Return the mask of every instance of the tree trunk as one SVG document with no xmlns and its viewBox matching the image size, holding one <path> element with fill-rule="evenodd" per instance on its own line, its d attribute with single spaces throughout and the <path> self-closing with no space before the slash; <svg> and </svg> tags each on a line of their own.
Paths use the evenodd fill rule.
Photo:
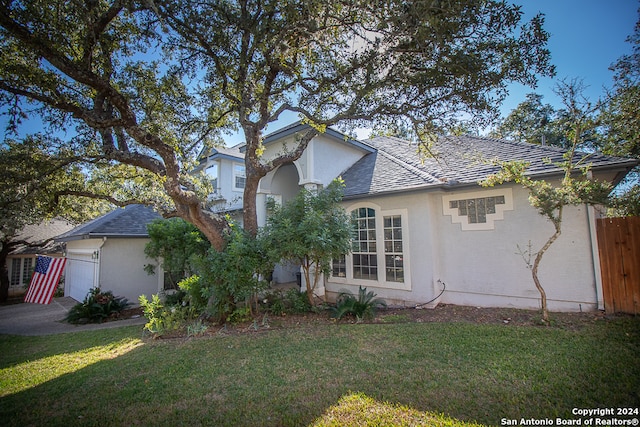
<svg viewBox="0 0 640 427">
<path fill-rule="evenodd" d="M 262 177 L 255 174 L 251 174 L 247 172 L 243 197 L 243 228 L 252 236 L 256 236 L 259 228 L 257 218 L 257 194 L 259 182 Z"/>
<path fill-rule="evenodd" d="M 549 323 L 549 316 L 547 302 L 546 293 L 540 282 L 538 275 L 538 271 L 540 263 L 544 254 L 548 249 L 557 239 L 561 235 L 560 221 L 554 223 L 555 229 L 555 233 L 549 238 L 545 244 L 536 255 L 532 268 L 532 275 L 535 285 L 541 296 L 541 301 L 543 321 L 548 325 Z"/>
<path fill-rule="evenodd" d="M 8 294 L 10 283 L 7 266 L 6 264 L 8 255 L 12 248 L 12 246 L 5 242 L 2 242 L 0 252 L 0 302 L 6 302 L 8 299 Z"/>
</svg>

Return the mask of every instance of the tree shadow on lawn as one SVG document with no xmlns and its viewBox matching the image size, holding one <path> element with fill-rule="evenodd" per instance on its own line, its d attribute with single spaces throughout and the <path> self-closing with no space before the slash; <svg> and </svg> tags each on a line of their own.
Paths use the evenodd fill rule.
<svg viewBox="0 0 640 427">
<path fill-rule="evenodd" d="M 418 324 L 324 326 L 302 331 L 280 331 L 258 336 L 230 336 L 184 340 L 139 341 L 129 327 L 106 344 L 114 358 L 107 357 L 0 398 L 0 418 L 6 426 L 39 425 L 201 425 L 304 426 L 326 417 L 335 403 L 352 392 L 361 392 L 380 402 L 398 403 L 420 411 L 446 414 L 457 419 L 497 425 L 502 417 L 511 418 L 569 417 L 573 407 L 639 406 L 640 361 L 637 328 L 631 330 L 607 328 L 588 334 L 556 330 L 562 337 L 549 341 L 549 330 L 538 328 L 502 328 L 494 326 Z M 39 360 L 54 357 L 61 363 L 70 363 L 98 344 L 90 339 L 90 344 L 66 350 L 40 349 Z M 24 363 L 27 375 L 38 375 L 27 370 L 33 367 L 24 355 L 22 360 L 8 365 L 8 370 Z M 552 349 L 547 342 L 564 343 Z"/>
</svg>

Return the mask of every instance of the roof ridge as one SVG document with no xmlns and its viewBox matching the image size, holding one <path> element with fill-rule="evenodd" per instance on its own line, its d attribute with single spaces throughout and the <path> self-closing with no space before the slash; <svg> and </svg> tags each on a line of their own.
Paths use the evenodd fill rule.
<svg viewBox="0 0 640 427">
<path fill-rule="evenodd" d="M 385 157 L 406 169 L 416 174 L 417 175 L 429 180 L 433 182 L 440 182 L 442 181 L 429 173 L 414 166 L 404 161 L 389 153 L 382 149 L 378 148 L 377 151 Z"/>
</svg>

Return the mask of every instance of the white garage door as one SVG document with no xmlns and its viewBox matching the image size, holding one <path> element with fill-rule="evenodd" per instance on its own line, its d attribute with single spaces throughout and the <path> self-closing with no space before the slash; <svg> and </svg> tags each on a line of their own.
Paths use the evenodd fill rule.
<svg viewBox="0 0 640 427">
<path fill-rule="evenodd" d="M 97 268 L 97 260 L 92 259 L 92 254 L 68 253 L 67 260 L 65 282 L 65 294 L 80 302 L 84 300 L 90 289 L 94 287 Z"/>
</svg>

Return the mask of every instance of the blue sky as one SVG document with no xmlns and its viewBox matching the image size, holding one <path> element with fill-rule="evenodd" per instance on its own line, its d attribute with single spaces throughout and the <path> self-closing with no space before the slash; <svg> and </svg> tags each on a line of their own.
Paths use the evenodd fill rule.
<svg viewBox="0 0 640 427">
<path fill-rule="evenodd" d="M 545 14 L 545 28 L 550 34 L 549 47 L 552 57 L 552 62 L 556 67 L 557 76 L 553 79 L 543 78 L 536 89 L 527 88 L 517 85 L 512 86 L 509 97 L 501 109 L 503 115 L 507 114 L 521 102 L 527 93 L 535 92 L 544 96 L 543 101 L 559 109 L 561 105 L 552 89 L 561 78 L 581 78 L 587 87 L 586 96 L 593 101 L 604 94 L 603 87 L 611 88 L 613 75 L 609 68 L 621 55 L 631 52 L 631 45 L 624 40 L 634 32 L 634 27 L 638 19 L 639 0 L 523 0 L 515 2 L 522 5 L 525 21 L 540 12 Z"/>
<path fill-rule="evenodd" d="M 545 28 L 550 34 L 549 47 L 552 57 L 552 62 L 556 67 L 557 75 L 555 79 L 543 78 L 535 89 L 516 85 L 511 86 L 509 96 L 500 109 L 504 117 L 525 99 L 527 93 L 535 92 L 544 96 L 543 101 L 561 109 L 561 104 L 552 90 L 561 78 L 581 78 L 588 87 L 586 94 L 590 100 L 594 101 L 605 93 L 603 87 L 611 87 L 613 73 L 608 69 L 621 55 L 631 52 L 631 45 L 624 40 L 633 33 L 640 6 L 640 1 L 636 0 L 513 0 L 516 4 L 520 4 L 524 13 L 523 22 L 527 21 L 538 12 L 545 13 Z M 286 114 L 283 118 L 269 126 L 267 133 L 294 122 L 298 117 L 293 114 Z M 244 140 L 238 133 L 225 137 L 227 145 L 233 145 Z M 36 126 L 36 120 L 29 120 L 22 127 L 22 131 Z M 358 133 L 359 138 L 368 138 L 368 131 L 364 130 Z M 0 117 L 0 124 L 3 130 L 6 125 L 6 117 Z"/>
<path fill-rule="evenodd" d="M 543 101 L 559 109 L 563 106 L 552 90 L 561 79 L 582 79 L 586 88 L 585 95 L 590 101 L 595 101 L 604 94 L 604 87 L 611 88 L 613 81 L 613 73 L 608 69 L 621 55 L 631 52 L 631 44 L 625 41 L 634 31 L 634 27 L 639 17 L 640 0 L 514 0 L 513 2 L 522 6 L 523 16 L 522 22 L 528 21 L 539 12 L 545 14 L 545 28 L 550 34 L 548 45 L 557 74 L 555 78 L 541 78 L 536 89 L 515 84 L 510 87 L 510 94 L 500 108 L 502 116 L 506 116 L 525 99 L 526 94 L 534 92 L 543 95 Z M 266 132 L 268 133 L 297 120 L 296 115 L 288 114 L 278 121 L 270 125 Z M 244 141 L 240 135 L 236 134 L 227 138 L 227 144 L 231 145 Z M 357 131 L 358 138 L 368 138 L 369 130 L 362 129 Z"/>
</svg>

